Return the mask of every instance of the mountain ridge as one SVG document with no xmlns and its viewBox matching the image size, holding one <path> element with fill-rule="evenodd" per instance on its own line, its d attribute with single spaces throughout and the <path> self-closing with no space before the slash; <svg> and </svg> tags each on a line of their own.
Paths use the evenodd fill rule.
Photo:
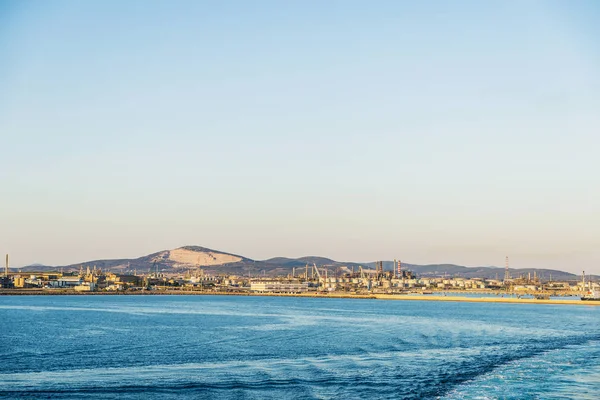
<svg viewBox="0 0 600 400">
<path fill-rule="evenodd" d="M 136 258 L 110 259 L 101 259 L 60 266 L 51 266 L 40 264 L 35 264 L 18 269 L 24 272 L 33 271 L 37 272 L 62 270 L 66 272 L 78 270 L 82 267 L 95 266 L 105 271 L 122 273 L 135 271 L 141 273 L 158 271 L 173 272 L 197 268 L 201 268 L 209 273 L 223 273 L 241 275 L 263 275 L 273 276 L 290 274 L 294 269 L 303 269 L 314 264 L 328 269 L 333 273 L 343 267 L 347 267 L 347 270 L 358 270 L 359 265 L 369 269 L 375 269 L 375 262 L 340 262 L 329 258 L 318 256 L 305 256 L 296 258 L 282 257 L 275 257 L 264 260 L 256 260 L 233 253 L 216 250 L 201 246 L 187 245 L 174 249 L 160 251 Z M 469 267 L 453 264 L 431 264 L 423 265 L 402 263 L 402 268 L 409 269 L 421 277 L 450 277 L 503 279 L 505 271 L 504 267 L 486 266 Z M 564 280 L 578 280 L 579 276 L 569 272 L 552 269 L 528 268 L 509 268 L 509 272 L 513 278 L 522 275 L 534 274 L 543 279 Z M 395 266 L 393 261 L 383 261 L 384 270 L 392 271 Z"/>
</svg>

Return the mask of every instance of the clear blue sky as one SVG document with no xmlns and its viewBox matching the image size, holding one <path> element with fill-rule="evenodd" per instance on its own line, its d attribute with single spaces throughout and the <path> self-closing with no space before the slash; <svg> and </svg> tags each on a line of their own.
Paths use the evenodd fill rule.
<svg viewBox="0 0 600 400">
<path fill-rule="evenodd" d="M 453 263 L 465 265 L 502 265 L 507 254 L 513 267 L 543 267 L 600 273 L 600 3 L 593 1 L 30 1 L 0 1 L 0 253 L 10 252 L 16 267 L 36 262 L 58 265 L 94 259 L 132 257 L 193 243 L 258 259 L 280 256 L 322 255 L 339 260 L 364 261 L 398 258 L 410 263 Z"/>
</svg>

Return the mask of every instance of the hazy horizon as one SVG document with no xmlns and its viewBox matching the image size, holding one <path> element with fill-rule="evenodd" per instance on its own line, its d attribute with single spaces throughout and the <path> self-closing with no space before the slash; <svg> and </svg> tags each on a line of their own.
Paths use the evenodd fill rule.
<svg viewBox="0 0 600 400">
<path fill-rule="evenodd" d="M 0 254 L 9 253 L 14 267 L 32 264 L 65 265 L 97 259 L 133 258 L 186 245 L 199 245 L 256 259 L 317 255 L 337 260 L 362 262 L 397 259 L 413 264 L 502 265 L 508 254 L 512 268 L 543 268 L 600 274 L 600 157 L 600 46 L 600 4 L 595 1 L 455 1 L 297 2 L 255 1 L 96 2 L 0 0 Z"/>
</svg>

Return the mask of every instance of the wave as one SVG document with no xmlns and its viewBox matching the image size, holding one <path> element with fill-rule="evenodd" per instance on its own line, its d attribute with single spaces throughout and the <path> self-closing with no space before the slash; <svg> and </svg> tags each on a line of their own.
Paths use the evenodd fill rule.
<svg viewBox="0 0 600 400">
<path fill-rule="evenodd" d="M 341 356 L 303 357 L 294 360 L 266 359 L 212 363 L 167 364 L 142 367 L 102 368 L 16 374 L 0 374 L 0 379 L 9 390 L 3 393 L 17 396 L 24 393 L 33 396 L 49 396 L 59 393 L 77 395 L 109 395 L 116 390 L 120 393 L 153 393 L 206 394 L 210 392 L 238 390 L 253 392 L 284 391 L 303 388 L 318 392 L 325 391 L 333 387 L 345 397 L 365 394 L 374 388 L 378 388 L 376 397 L 394 394 L 406 398 L 431 398 L 446 396 L 456 387 L 516 361 L 535 357 L 545 352 L 584 345 L 591 341 L 600 340 L 600 335 L 557 338 L 545 341 L 531 340 L 518 345 L 456 349 L 431 349 L 426 351 L 374 353 Z"/>
</svg>

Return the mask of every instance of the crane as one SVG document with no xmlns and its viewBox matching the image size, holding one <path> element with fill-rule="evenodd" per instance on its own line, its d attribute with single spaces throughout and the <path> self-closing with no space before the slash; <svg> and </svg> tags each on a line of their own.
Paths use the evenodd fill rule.
<svg viewBox="0 0 600 400">
<path fill-rule="evenodd" d="M 314 269 L 315 272 L 316 270 L 316 274 L 320 282 L 322 279 L 321 274 L 320 274 L 316 265 L 316 263 L 313 263 Z"/>
<path fill-rule="evenodd" d="M 360 275 L 361 279 L 365 279 L 365 276 L 364 271 L 362 267 L 363 266 L 359 266 Z"/>
</svg>

